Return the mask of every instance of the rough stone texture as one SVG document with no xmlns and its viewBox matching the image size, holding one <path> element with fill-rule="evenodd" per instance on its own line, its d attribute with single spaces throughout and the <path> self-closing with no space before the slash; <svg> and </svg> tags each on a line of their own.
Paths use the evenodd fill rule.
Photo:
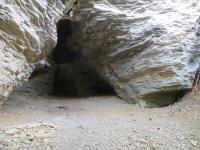
<svg viewBox="0 0 200 150">
<path fill-rule="evenodd" d="M 49 139 L 52 139 L 55 135 L 57 131 L 60 128 L 55 123 L 51 122 L 41 122 L 39 123 L 35 122 L 33 123 L 25 124 L 10 128 L 4 129 L 0 128 L 0 137 L 4 137 L 1 139 L 0 140 L 0 145 L 2 145 L 2 148 L 0 148 L 1 149 L 30 149 L 28 150 L 35 149 L 47 149 L 47 150 L 51 149 L 50 145 L 48 143 Z M 42 144 L 46 146 L 39 146 L 37 145 Z"/>
<path fill-rule="evenodd" d="M 24 82 L 22 86 L 16 87 L 10 95 L 11 97 L 15 97 L 18 95 L 20 95 L 22 97 L 26 95 L 27 96 L 46 96 L 52 93 L 53 92 L 54 78 L 55 72 L 55 68 L 51 66 L 50 65 L 45 63 L 45 61 L 43 61 L 39 63 L 41 64 L 36 63 L 35 65 L 37 69 L 34 70 L 29 78 L 29 80 L 28 82 Z"/>
<path fill-rule="evenodd" d="M 0 3 L 0 67 L 0 103 L 2 103 L 4 99 L 6 99 L 8 95 L 16 85 L 20 84 L 23 81 L 28 79 L 31 73 L 35 67 L 35 62 L 42 60 L 50 51 L 55 45 L 56 41 L 56 27 L 55 25 L 61 17 L 63 13 L 64 7 L 63 3 L 59 0 L 28 0 L 24 1 L 20 0 L 1 0 Z"/>
<path fill-rule="evenodd" d="M 178 0 L 143 0 L 139 1 L 133 0 L 98 0 L 94 1 L 90 0 L 81 0 L 73 9 L 74 16 L 72 18 L 75 22 L 73 26 L 73 31 L 71 39 L 70 48 L 75 51 L 82 50 L 84 57 L 88 58 L 95 67 L 98 73 L 112 85 L 119 96 L 130 102 L 137 102 L 142 106 L 150 106 L 165 105 L 173 102 L 186 91 L 191 88 L 198 65 L 199 61 L 199 47 L 197 47 L 197 41 L 195 27 L 195 23 L 198 17 L 200 10 L 200 5 L 199 0 L 186 1 Z"/>
</svg>

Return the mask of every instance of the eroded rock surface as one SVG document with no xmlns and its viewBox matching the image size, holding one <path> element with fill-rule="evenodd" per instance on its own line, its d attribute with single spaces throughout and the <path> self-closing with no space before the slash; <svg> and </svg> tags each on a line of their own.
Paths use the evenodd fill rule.
<svg viewBox="0 0 200 150">
<path fill-rule="evenodd" d="M 24 1 L 18 0 L 1 0 L 0 3 L 0 74 L 0 103 L 2 103 L 4 99 L 6 99 L 8 95 L 16 85 L 20 84 L 23 81 L 28 79 L 31 73 L 35 67 L 35 63 L 45 58 L 51 50 L 55 45 L 56 41 L 56 25 L 55 25 L 62 16 L 64 8 L 65 8 L 63 4 L 60 0 L 28 0 Z"/>
<path fill-rule="evenodd" d="M 81 0 L 74 8 L 74 14 L 73 18 L 76 22 L 73 26 L 73 31 L 70 47 L 75 51 L 81 50 L 86 58 L 88 58 L 95 67 L 98 73 L 111 84 L 119 96 L 131 102 L 137 102 L 142 106 L 153 106 L 170 104 L 174 101 L 186 91 L 192 88 L 192 85 L 199 61 L 199 50 L 196 31 L 197 27 L 195 28 L 200 10 L 200 5 L 199 0 L 186 1 L 178 0 L 148 0 L 150 1 L 143 0 L 139 1 L 133 0 L 98 0 L 94 1 L 90 0 Z"/>
</svg>

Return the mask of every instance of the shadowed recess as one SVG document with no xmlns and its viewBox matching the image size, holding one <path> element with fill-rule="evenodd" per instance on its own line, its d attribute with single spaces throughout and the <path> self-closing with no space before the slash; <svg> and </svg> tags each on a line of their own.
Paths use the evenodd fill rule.
<svg viewBox="0 0 200 150">
<path fill-rule="evenodd" d="M 56 65 L 55 78 L 54 76 L 55 81 L 54 86 L 54 94 L 59 95 L 61 95 L 73 97 L 85 97 L 97 95 L 111 95 L 115 94 L 111 86 L 105 81 L 99 77 L 96 71 L 91 63 L 82 55 L 81 50 L 77 52 L 76 50 L 76 52 L 72 50 L 67 47 L 68 39 L 73 33 L 72 32 L 72 23 L 70 20 L 66 19 L 61 19 L 57 24 L 57 44 L 53 51 L 53 59 Z"/>
</svg>

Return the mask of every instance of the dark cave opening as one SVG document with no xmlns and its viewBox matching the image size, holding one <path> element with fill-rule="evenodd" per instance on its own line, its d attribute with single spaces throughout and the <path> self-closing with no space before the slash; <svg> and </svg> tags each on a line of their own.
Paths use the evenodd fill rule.
<svg viewBox="0 0 200 150">
<path fill-rule="evenodd" d="M 53 55 L 52 56 L 54 61 L 57 65 L 64 64 L 68 62 L 72 62 L 76 56 L 75 53 L 71 52 L 67 47 L 68 38 L 72 33 L 72 28 L 71 21 L 68 19 L 61 19 L 63 20 L 59 20 L 59 22 L 57 24 L 57 42 L 56 46 L 53 51 Z"/>
<path fill-rule="evenodd" d="M 54 79 L 53 94 L 55 95 L 59 95 L 73 97 L 87 97 L 91 96 L 108 95 L 114 95 L 115 93 L 112 87 L 104 80 L 100 78 L 95 69 L 89 61 L 82 55 L 81 51 L 76 52 L 68 48 L 68 42 L 69 38 L 72 34 L 72 21 L 68 19 L 61 19 L 57 24 L 57 44 L 53 51 L 52 57 L 54 62 L 55 62 L 55 72 Z"/>
</svg>

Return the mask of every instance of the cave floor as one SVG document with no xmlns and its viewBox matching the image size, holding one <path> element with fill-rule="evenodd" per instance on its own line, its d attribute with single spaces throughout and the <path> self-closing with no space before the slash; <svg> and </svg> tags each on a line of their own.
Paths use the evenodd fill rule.
<svg viewBox="0 0 200 150">
<path fill-rule="evenodd" d="M 58 150 L 200 150 L 200 97 L 198 93 L 196 96 L 189 96 L 171 106 L 163 108 L 145 109 L 139 108 L 135 105 L 126 103 L 125 101 L 121 100 L 114 96 L 107 96 L 84 98 L 77 98 L 55 97 L 51 96 L 45 97 L 39 97 L 32 95 L 18 95 L 12 96 L 8 99 L 0 110 L 0 149 L 11 150 L 19 149 L 20 150 L 49 150 L 53 149 Z"/>
</svg>

